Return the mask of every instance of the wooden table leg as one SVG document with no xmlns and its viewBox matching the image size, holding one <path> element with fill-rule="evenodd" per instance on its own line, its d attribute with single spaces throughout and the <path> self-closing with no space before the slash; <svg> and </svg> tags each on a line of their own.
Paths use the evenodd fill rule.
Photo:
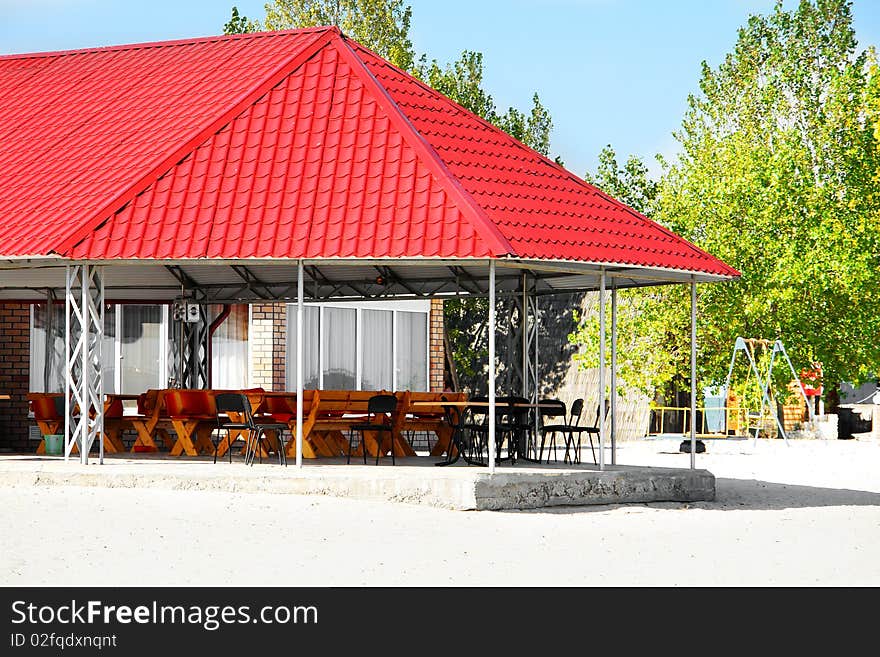
<svg viewBox="0 0 880 657">
<path fill-rule="evenodd" d="M 198 456 L 198 451 L 192 440 L 192 436 L 199 424 L 198 420 L 187 420 L 171 419 L 177 436 L 177 440 L 171 450 L 171 456 L 177 456 L 184 452 L 190 456 Z"/>
<path fill-rule="evenodd" d="M 130 420 L 138 435 L 130 451 L 135 452 L 135 446 L 144 446 L 149 447 L 156 451 L 159 449 L 154 440 L 152 434 L 156 427 L 157 421 L 152 418 L 147 419 L 134 419 Z"/>
</svg>

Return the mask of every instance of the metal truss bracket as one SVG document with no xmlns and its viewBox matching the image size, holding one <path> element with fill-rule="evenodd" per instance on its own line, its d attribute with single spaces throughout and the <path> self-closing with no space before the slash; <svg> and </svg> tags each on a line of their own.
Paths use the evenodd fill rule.
<svg viewBox="0 0 880 657">
<path fill-rule="evenodd" d="M 87 464 L 89 452 L 95 440 L 99 441 L 99 459 L 103 464 L 104 396 L 102 347 L 104 339 L 104 284 L 103 267 L 94 265 L 72 265 L 66 267 L 66 331 L 65 358 L 66 364 L 65 387 L 65 461 L 69 458 L 75 444 L 79 448 L 81 463 Z"/>
</svg>

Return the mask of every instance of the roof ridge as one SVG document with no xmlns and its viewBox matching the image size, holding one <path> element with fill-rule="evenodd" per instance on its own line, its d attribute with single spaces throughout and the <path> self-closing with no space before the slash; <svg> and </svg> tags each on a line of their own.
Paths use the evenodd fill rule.
<svg viewBox="0 0 880 657">
<path fill-rule="evenodd" d="M 333 27 L 315 31 L 312 41 L 296 52 L 260 82 L 240 96 L 238 100 L 216 118 L 200 128 L 180 146 L 174 149 L 164 157 L 141 178 L 136 181 L 120 194 L 114 197 L 90 218 L 73 227 L 68 234 L 52 252 L 64 255 L 99 225 L 159 178 L 171 167 L 200 145 L 212 134 L 227 124 L 323 48 L 332 40 L 334 36 L 340 34 L 338 28 Z"/>
<path fill-rule="evenodd" d="M 267 31 L 236 34 L 210 35 L 202 37 L 192 37 L 188 38 L 99 46 L 51 51 L 44 51 L 0 54 L 0 62 L 19 59 L 38 59 L 68 55 L 86 54 L 116 51 L 120 51 L 189 45 L 224 40 L 241 40 L 259 38 L 269 38 L 297 34 L 304 34 L 339 29 L 334 26 L 319 26 L 315 27 L 273 31 Z"/>
<path fill-rule="evenodd" d="M 341 31 L 339 40 L 343 46 L 339 49 L 344 58 L 360 70 L 368 86 L 372 88 L 377 102 L 385 111 L 389 118 L 400 130 L 402 136 L 416 152 L 422 155 L 428 167 L 432 169 L 442 185 L 471 212 L 462 214 L 470 220 L 480 237 L 488 241 L 495 255 L 513 255 L 516 251 L 496 225 L 461 184 L 436 151 L 424 138 L 393 99 L 385 88 L 375 77 L 365 63 L 348 43 L 349 39 Z"/>
</svg>

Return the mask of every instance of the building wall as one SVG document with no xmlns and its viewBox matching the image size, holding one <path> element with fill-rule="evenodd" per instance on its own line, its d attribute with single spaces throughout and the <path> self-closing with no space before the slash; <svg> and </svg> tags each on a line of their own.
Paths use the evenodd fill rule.
<svg viewBox="0 0 880 657">
<path fill-rule="evenodd" d="M 274 350 L 274 315 L 273 304 L 253 304 L 251 308 L 251 320 L 248 337 L 250 348 L 250 371 L 249 384 L 254 387 L 260 387 L 266 390 L 274 390 L 273 354 Z"/>
<path fill-rule="evenodd" d="M 439 299 L 432 299 L 429 320 L 429 387 L 431 392 L 440 392 L 444 391 L 445 356 L 443 310 L 443 301 Z"/>
<path fill-rule="evenodd" d="M 0 304 L 0 385 L 0 394 L 11 394 L 12 400 L 0 400 L 0 451 L 31 451 L 37 446 L 29 444 L 28 435 L 28 404 L 26 398 L 29 386 L 30 332 L 30 313 L 28 304 Z"/>
<path fill-rule="evenodd" d="M 271 304 L 273 315 L 273 340 L 272 344 L 273 390 L 282 391 L 286 390 L 286 354 L 287 332 L 287 319 L 286 304 L 282 303 Z"/>
</svg>

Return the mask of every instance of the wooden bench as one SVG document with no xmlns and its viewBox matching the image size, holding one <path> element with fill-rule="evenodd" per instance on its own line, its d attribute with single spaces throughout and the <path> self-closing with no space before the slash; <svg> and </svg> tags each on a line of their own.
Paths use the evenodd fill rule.
<svg viewBox="0 0 880 657">
<path fill-rule="evenodd" d="M 365 421 L 369 399 L 376 394 L 392 394 L 384 391 L 304 390 L 303 395 L 303 458 L 334 457 L 347 455 L 348 441 L 343 432 L 350 431 L 352 426 Z M 278 402 L 264 402 L 264 407 L 273 417 L 281 419 L 289 412 L 286 421 L 291 430 L 292 437 L 287 444 L 287 455 L 295 458 L 296 448 L 296 393 L 267 393 L 267 400 L 273 397 L 281 397 L 288 410 Z M 368 455 L 376 457 L 376 450 L 382 450 L 382 454 L 388 454 L 393 447 L 396 456 L 416 456 L 414 452 L 398 430 L 379 444 L 375 432 L 365 432 L 364 442 Z M 399 402 L 398 411 L 387 421 L 394 426 L 398 425 L 403 412 Z M 352 454 L 362 455 L 363 446 L 359 446 Z"/>
<path fill-rule="evenodd" d="M 55 399 L 63 399 L 63 393 L 31 393 L 26 396 L 42 437 L 36 451 L 37 454 L 45 454 L 45 436 L 64 432 L 64 417 L 55 410 Z M 104 450 L 109 453 L 117 453 L 125 451 L 120 434 L 126 425 L 121 400 L 112 395 L 106 395 L 104 405 Z M 75 442 L 70 453 L 80 452 Z M 73 412 L 77 414 L 78 408 L 74 407 Z"/>
</svg>

